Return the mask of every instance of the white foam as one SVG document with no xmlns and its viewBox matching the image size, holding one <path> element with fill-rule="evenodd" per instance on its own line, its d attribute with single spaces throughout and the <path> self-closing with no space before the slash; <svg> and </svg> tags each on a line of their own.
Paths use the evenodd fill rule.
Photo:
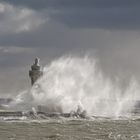
<svg viewBox="0 0 140 140">
<path fill-rule="evenodd" d="M 131 80 L 129 85 L 125 91 L 120 88 L 117 83 L 113 83 L 109 78 L 105 78 L 102 72 L 98 67 L 95 59 L 87 57 L 82 58 L 80 57 L 63 57 L 59 59 L 54 61 L 53 60 L 51 64 L 44 67 L 44 74 L 42 78 L 38 80 L 36 84 L 32 88 L 30 91 L 26 91 L 22 94 L 18 95 L 15 101 L 15 104 L 19 104 L 22 103 L 26 106 L 30 107 L 39 105 L 43 105 L 54 109 L 61 108 L 63 112 L 69 112 L 73 110 L 76 110 L 79 105 L 84 109 L 90 114 L 102 116 L 117 116 L 124 115 L 131 111 L 134 107 L 135 102 L 133 101 L 140 99 L 139 96 L 140 88 L 138 83 L 133 79 Z"/>
</svg>

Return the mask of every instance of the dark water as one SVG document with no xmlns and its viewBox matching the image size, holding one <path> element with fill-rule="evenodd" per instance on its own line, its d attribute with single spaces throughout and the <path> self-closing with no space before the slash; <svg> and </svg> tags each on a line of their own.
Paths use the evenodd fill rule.
<svg viewBox="0 0 140 140">
<path fill-rule="evenodd" d="M 135 120 L 120 120 L 100 119 L 91 120 L 73 119 L 48 119 L 50 120 L 40 121 L 28 121 L 0 122 L 0 140 L 140 140 L 140 121 L 139 119 Z"/>
</svg>

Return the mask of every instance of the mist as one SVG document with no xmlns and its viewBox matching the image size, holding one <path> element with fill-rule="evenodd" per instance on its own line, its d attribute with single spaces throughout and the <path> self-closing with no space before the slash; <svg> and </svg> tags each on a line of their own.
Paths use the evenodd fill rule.
<svg viewBox="0 0 140 140">
<path fill-rule="evenodd" d="M 79 57 L 73 56 L 65 56 L 58 59 L 54 60 L 43 68 L 43 75 L 36 83 L 32 88 L 21 93 L 15 98 L 14 102 L 12 102 L 9 106 L 17 110 L 31 110 L 34 106 L 37 110 L 37 106 L 41 105 L 46 107 L 48 110 L 48 112 L 59 112 L 68 113 L 72 111 L 76 111 L 78 106 L 80 106 L 82 110 L 86 110 L 89 115 L 105 116 L 109 117 L 130 116 L 132 111 L 133 111 L 137 101 L 140 100 L 139 94 L 140 90 L 139 84 L 134 77 L 131 77 L 126 88 L 122 88 L 121 84 L 118 77 L 116 80 L 111 80 L 109 77 L 105 76 L 98 64 L 100 62 L 93 57 L 87 56 L 83 57 L 77 56 Z"/>
</svg>

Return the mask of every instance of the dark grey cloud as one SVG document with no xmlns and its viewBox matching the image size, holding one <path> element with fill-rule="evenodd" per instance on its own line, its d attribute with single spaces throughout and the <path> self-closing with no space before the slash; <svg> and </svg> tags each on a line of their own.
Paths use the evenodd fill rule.
<svg viewBox="0 0 140 140">
<path fill-rule="evenodd" d="M 104 0 L 106 1 L 102 0 L 38 0 L 40 1 L 36 0 L 19 0 L 21 1 L 17 0 L 3 0 L 4 2 L 8 2 L 12 4 L 17 5 L 25 6 L 36 9 L 41 9 L 50 7 L 59 8 L 76 8 L 74 7 L 79 8 L 80 7 L 86 8 L 84 7 L 91 8 L 89 7 L 96 8 L 105 8 L 112 7 L 110 8 L 115 7 L 121 7 L 136 6 L 140 4 L 140 1 L 138 0 Z"/>
<path fill-rule="evenodd" d="M 123 30 L 138 29 L 140 28 L 139 12 L 140 7 L 136 8 L 137 7 L 133 7 L 131 8 L 103 8 L 85 9 L 87 10 L 81 9 L 65 10 L 61 10 L 60 13 L 51 15 L 53 18 L 67 25 L 72 28 L 95 28 L 110 29 L 114 30 L 119 29 Z"/>
<path fill-rule="evenodd" d="M 49 13 L 50 18 L 54 18 L 53 19 L 63 23 L 72 28 L 80 28 L 78 27 L 85 28 L 94 28 L 115 29 L 139 29 L 140 22 L 139 18 L 140 8 L 140 1 L 138 0 L 86 0 L 36 0 L 27 0 L 21 1 L 15 0 L 9 1 L 11 0 L 4 0 L 14 5 L 18 5 L 27 7 L 32 8 L 36 10 L 41 10 L 45 13 L 45 9 L 47 9 L 50 11 L 46 11 Z M 53 12 L 56 11 L 58 12 Z"/>
<path fill-rule="evenodd" d="M 138 60 L 140 59 L 139 53 L 140 51 L 139 43 L 140 45 L 140 20 L 139 16 L 140 10 L 140 0 L 2 0 L 0 3 L 0 94 L 13 92 L 17 94 L 19 90 L 24 89 L 30 85 L 28 77 L 28 70 L 29 70 L 34 58 L 37 56 L 41 58 L 41 62 L 45 65 L 51 61 L 66 54 L 77 54 L 82 56 L 88 52 L 95 54 L 100 61 L 103 71 L 109 75 L 116 77 L 121 71 L 123 76 L 128 75 L 133 75 L 140 79 L 139 74 L 140 64 Z"/>
</svg>

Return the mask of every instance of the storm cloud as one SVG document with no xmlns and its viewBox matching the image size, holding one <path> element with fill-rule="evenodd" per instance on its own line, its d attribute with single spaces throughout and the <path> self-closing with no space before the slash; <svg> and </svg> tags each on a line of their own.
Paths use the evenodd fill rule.
<svg viewBox="0 0 140 140">
<path fill-rule="evenodd" d="M 139 48 L 140 40 L 140 15 L 139 17 L 140 9 L 140 0 L 1 0 L 0 5 L 0 70 L 0 93 L 4 95 L 11 92 L 15 94 L 29 86 L 28 71 L 33 60 L 37 56 L 41 58 L 43 66 L 45 65 L 53 60 L 64 55 L 74 54 L 81 55 L 88 53 L 93 54 L 97 57 L 104 72 L 110 76 L 115 77 L 119 75 L 128 77 L 134 76 L 140 79 L 139 72 L 140 66 L 139 62 L 140 56 L 139 57 L 140 47 Z"/>
<path fill-rule="evenodd" d="M 15 0 L 9 1 L 11 0 L 3 0 L 5 1 L 18 6 L 23 6 L 31 8 L 39 11 L 43 11 L 45 14 L 46 8 L 49 12 L 49 16 L 53 19 L 63 23 L 70 27 L 83 28 L 102 28 L 107 29 L 105 28 L 116 29 L 139 29 L 140 20 L 139 16 L 140 8 L 140 1 L 138 0 L 104 0 L 106 1 L 100 0 L 70 0 L 39 0 L 41 1 L 35 0 L 29 0 L 31 1 L 26 0 L 22 1 Z"/>
</svg>

